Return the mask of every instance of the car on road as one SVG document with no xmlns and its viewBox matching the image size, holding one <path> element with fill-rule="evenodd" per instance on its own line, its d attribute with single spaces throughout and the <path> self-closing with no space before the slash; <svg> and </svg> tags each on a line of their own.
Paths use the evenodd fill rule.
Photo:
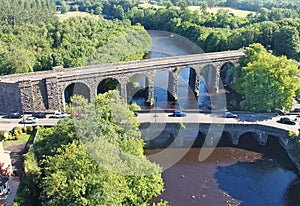
<svg viewBox="0 0 300 206">
<path fill-rule="evenodd" d="M 231 112 L 225 112 L 225 118 L 237 118 L 237 115 Z"/>
<path fill-rule="evenodd" d="M 42 112 L 34 112 L 36 113 L 32 113 L 32 117 L 41 118 L 46 118 L 46 113 Z"/>
<path fill-rule="evenodd" d="M 176 117 L 185 117 L 187 114 L 184 112 L 180 110 L 174 110 L 173 112 L 173 116 Z"/>
<path fill-rule="evenodd" d="M 17 112 L 12 112 L 7 115 L 9 118 L 19 118 L 23 117 L 22 113 L 20 112 L 15 111 Z"/>
<path fill-rule="evenodd" d="M 49 116 L 52 118 L 64 118 L 68 116 L 63 112 L 56 111 L 53 115 Z"/>
<path fill-rule="evenodd" d="M 294 108 L 294 110 L 292 111 L 300 113 L 300 108 Z"/>
<path fill-rule="evenodd" d="M 287 117 L 282 117 L 284 118 L 280 118 L 280 120 L 278 122 L 283 124 L 296 125 L 296 122 L 291 120 L 291 119 Z"/>
<path fill-rule="evenodd" d="M 31 117 L 28 117 L 24 120 L 23 120 L 18 123 L 27 124 L 33 124 L 37 123 L 37 120 L 39 120 L 35 117 L 29 116 Z"/>
</svg>

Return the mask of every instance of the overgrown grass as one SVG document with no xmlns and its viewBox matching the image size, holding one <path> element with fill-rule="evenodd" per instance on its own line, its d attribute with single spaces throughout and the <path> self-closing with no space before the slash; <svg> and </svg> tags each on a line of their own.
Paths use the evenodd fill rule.
<svg viewBox="0 0 300 206">
<path fill-rule="evenodd" d="M 58 17 L 60 21 L 63 21 L 70 18 L 75 17 L 88 17 L 99 18 L 99 16 L 97 15 L 93 15 L 89 13 L 85 12 L 75 11 L 71 12 L 68 12 L 64 14 L 57 14 L 57 18 Z"/>
<path fill-rule="evenodd" d="M 18 145 L 23 143 L 27 143 L 29 141 L 33 141 L 34 135 L 32 134 L 26 134 L 24 135 L 20 138 L 17 140 L 8 140 L 3 142 L 3 147 L 5 148 L 11 146 Z"/>
<path fill-rule="evenodd" d="M 232 13 L 236 16 L 245 17 L 249 14 L 251 13 L 255 13 L 255 12 L 243 10 L 236 9 L 228 7 L 214 7 L 210 8 L 207 8 L 207 10 L 208 12 L 216 14 L 218 11 L 218 10 L 222 9 L 227 10 L 231 13 Z M 144 4 L 139 4 L 140 7 L 145 8 L 151 8 L 149 7 L 156 8 L 162 8 L 165 6 L 154 5 L 156 4 L 142 3 Z M 189 6 L 188 8 L 193 11 L 198 10 L 199 10 L 200 13 L 201 7 L 199 6 Z"/>
<path fill-rule="evenodd" d="M 228 7 L 213 7 L 211 8 L 207 8 L 207 10 L 208 12 L 216 14 L 220 9 L 227 10 L 231 13 L 232 13 L 236 16 L 242 17 L 246 17 L 248 14 L 252 13 L 254 14 L 255 12 L 243 10 L 235 9 Z M 191 11 L 197 10 L 201 11 L 199 6 L 189 6 L 189 9 L 193 10 Z"/>
</svg>

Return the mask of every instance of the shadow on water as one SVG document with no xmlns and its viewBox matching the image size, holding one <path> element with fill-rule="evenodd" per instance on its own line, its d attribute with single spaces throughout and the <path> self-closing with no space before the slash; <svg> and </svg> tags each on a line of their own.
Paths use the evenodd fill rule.
<svg viewBox="0 0 300 206">
<path fill-rule="evenodd" d="M 217 171 L 214 176 L 217 181 L 218 187 L 222 190 L 227 192 L 231 197 L 240 201 L 242 205 L 285 205 L 285 193 L 289 186 L 287 183 L 292 181 L 297 177 L 293 172 L 284 170 L 283 168 L 278 167 L 277 162 L 267 157 L 263 157 L 263 159 L 247 162 L 238 162 L 235 164 L 227 166 L 218 166 Z"/>
<path fill-rule="evenodd" d="M 241 137 L 238 148 L 257 153 L 262 155 L 259 159 L 254 159 L 250 156 L 248 160 L 246 156 L 242 161 L 238 161 L 234 164 L 226 166 L 218 166 L 214 177 L 217 181 L 218 187 L 228 193 L 232 197 L 240 201 L 242 206 L 253 205 L 283 205 L 300 206 L 300 185 L 297 176 L 297 169 L 275 137 L 269 137 L 266 147 L 258 144 L 253 135 L 247 134 Z M 218 146 L 221 147 L 234 147 L 228 138 L 222 138 Z"/>
<path fill-rule="evenodd" d="M 219 142 L 217 147 L 208 159 L 203 162 L 198 162 L 197 157 L 198 153 L 203 146 L 205 136 L 203 133 L 199 133 L 190 151 L 175 165 L 164 172 L 164 178 L 167 190 L 159 198 L 167 199 L 173 205 L 241 205 L 246 206 L 259 205 L 283 205 L 300 206 L 300 186 L 296 167 L 278 141 L 275 137 L 270 136 L 266 146 L 260 146 L 255 138 L 253 134 L 248 133 L 242 136 L 238 145 L 236 146 L 232 144 L 229 138 L 229 134 L 225 132 Z M 156 153 L 170 146 L 174 138 L 169 134 L 165 133 L 157 140 L 152 142 L 150 153 Z M 170 152 L 169 156 L 182 148 L 176 148 L 167 148 Z M 181 181 L 182 192 L 178 191 L 177 181 Z"/>
</svg>

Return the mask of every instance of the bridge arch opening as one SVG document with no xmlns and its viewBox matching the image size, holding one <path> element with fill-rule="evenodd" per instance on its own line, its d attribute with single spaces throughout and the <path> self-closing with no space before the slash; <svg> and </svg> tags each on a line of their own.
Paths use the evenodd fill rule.
<svg viewBox="0 0 300 206">
<path fill-rule="evenodd" d="M 71 97 L 75 95 L 79 95 L 84 97 L 85 98 L 90 102 L 90 91 L 89 87 L 85 84 L 80 82 L 75 82 L 77 83 L 72 83 L 65 88 L 64 91 L 64 102 L 67 104 L 69 104 L 71 100 Z"/>
<path fill-rule="evenodd" d="M 239 105 L 242 100 L 242 95 L 241 95 L 234 90 L 232 86 L 233 78 L 231 71 L 234 66 L 235 65 L 231 62 L 225 62 L 227 63 L 223 64 L 220 70 L 220 77 L 221 79 L 219 83 L 219 87 L 221 91 L 219 92 L 225 92 L 226 96 L 227 104 L 227 108 L 230 110 L 240 110 Z"/>
<path fill-rule="evenodd" d="M 149 82 L 147 77 L 143 74 L 135 74 L 129 78 L 129 80 L 126 85 L 127 95 L 127 102 L 131 103 L 130 104 L 134 102 L 140 106 L 144 106 L 146 105 L 146 101 L 148 97 L 148 88 Z"/>
<path fill-rule="evenodd" d="M 154 82 L 154 106 L 162 108 L 168 108 L 169 101 L 171 101 L 178 98 L 172 96 L 174 95 L 170 93 L 173 92 L 173 87 L 175 86 L 174 82 L 174 78 L 172 73 L 167 70 L 164 70 L 159 72 L 155 75 Z"/>
<path fill-rule="evenodd" d="M 231 138 L 232 134 L 231 133 L 227 131 L 223 131 L 222 135 L 219 142 L 218 141 L 217 147 L 230 147 L 234 145 L 232 142 Z"/>
<path fill-rule="evenodd" d="M 197 109 L 197 101 L 195 92 L 196 88 L 196 76 L 197 76 L 196 72 L 193 68 L 189 67 L 185 67 L 180 71 L 178 75 L 177 88 L 177 101 L 181 108 Z"/>
<path fill-rule="evenodd" d="M 121 91 L 121 87 L 119 81 L 117 79 L 113 78 L 107 78 L 103 80 L 98 84 L 97 90 L 97 94 L 102 94 L 108 92 L 110 90 L 118 90 L 119 92 Z"/>
<path fill-rule="evenodd" d="M 198 101 L 198 107 L 201 109 L 208 110 L 206 109 L 211 109 L 212 106 L 211 105 L 210 96 L 212 96 L 215 94 L 216 88 L 220 85 L 216 85 L 217 80 L 218 82 L 217 75 L 217 69 L 212 65 L 210 64 L 203 67 L 200 72 L 199 81 Z"/>
<path fill-rule="evenodd" d="M 249 150 L 256 151 L 260 152 L 263 147 L 264 146 L 261 146 L 257 140 L 257 135 L 259 135 L 255 132 L 253 132 L 249 131 L 251 132 L 246 132 L 239 137 L 239 142 L 238 147 L 244 149 Z"/>
</svg>

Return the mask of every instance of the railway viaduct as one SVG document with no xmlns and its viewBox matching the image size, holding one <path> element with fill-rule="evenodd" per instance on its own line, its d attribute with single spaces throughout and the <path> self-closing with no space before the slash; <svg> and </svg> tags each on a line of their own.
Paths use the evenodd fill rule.
<svg viewBox="0 0 300 206">
<path fill-rule="evenodd" d="M 173 98 L 176 99 L 178 79 L 180 71 L 185 68 L 190 68 L 190 75 L 188 84 L 191 89 L 196 95 L 199 88 L 200 74 L 204 75 L 206 79 L 208 92 L 213 93 L 218 92 L 220 83 L 220 71 L 226 64 L 235 65 L 240 57 L 244 55 L 243 50 L 237 50 L 233 51 L 216 52 L 163 58 L 106 64 L 77 67 L 68 69 L 59 67 L 54 68 L 48 71 L 37 72 L 22 74 L 0 76 L 0 111 L 5 113 L 15 111 L 29 112 L 36 111 L 42 111 L 65 110 L 65 105 L 73 94 L 79 94 L 84 96 L 89 100 L 95 98 L 98 93 L 103 90 L 103 86 L 102 82 L 108 79 L 112 79 L 119 83 L 118 88 L 122 97 L 127 101 L 129 96 L 134 92 L 128 90 L 128 83 L 132 77 L 138 75 L 144 77 L 146 82 L 143 88 L 146 88 L 146 97 L 149 101 L 154 98 L 154 79 L 157 74 L 162 71 L 169 71 L 168 86 L 168 90 Z"/>
</svg>

